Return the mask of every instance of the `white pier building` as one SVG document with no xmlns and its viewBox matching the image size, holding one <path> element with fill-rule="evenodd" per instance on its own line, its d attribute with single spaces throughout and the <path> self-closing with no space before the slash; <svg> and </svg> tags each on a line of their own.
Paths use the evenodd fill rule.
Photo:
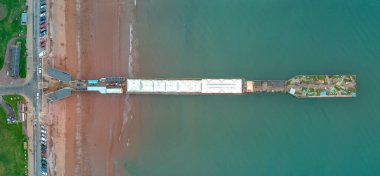
<svg viewBox="0 0 380 176">
<path fill-rule="evenodd" d="M 243 94 L 243 79 L 127 79 L 127 84 L 126 93 L 129 94 Z"/>
</svg>

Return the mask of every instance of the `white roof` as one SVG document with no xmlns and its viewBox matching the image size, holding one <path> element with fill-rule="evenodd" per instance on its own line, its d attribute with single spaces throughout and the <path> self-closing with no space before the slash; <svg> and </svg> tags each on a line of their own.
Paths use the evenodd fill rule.
<svg viewBox="0 0 380 176">
<path fill-rule="evenodd" d="M 289 92 L 290 94 L 294 95 L 296 91 L 294 88 L 291 88 Z"/>
<path fill-rule="evenodd" d="M 106 87 L 92 86 L 88 86 L 87 89 L 87 91 L 97 91 L 101 93 L 101 94 L 105 94 L 106 92 Z"/>
<path fill-rule="evenodd" d="M 202 79 L 202 93 L 205 94 L 215 94 L 213 93 L 220 94 L 238 94 L 243 93 L 243 83 L 242 79 Z"/>
<path fill-rule="evenodd" d="M 182 93 L 180 92 L 187 93 L 200 93 L 201 91 L 201 80 L 157 80 L 137 79 L 127 79 L 127 92 L 151 93 Z"/>
<path fill-rule="evenodd" d="M 121 88 L 107 88 L 106 91 L 107 94 L 112 93 L 118 94 L 122 94 L 123 93 L 123 89 Z"/>
<path fill-rule="evenodd" d="M 219 93 L 225 94 L 236 93 L 242 93 L 243 89 L 243 83 L 242 79 L 210 79 L 188 80 L 159 80 L 149 79 L 151 80 L 145 79 L 127 79 L 127 92 L 144 93 L 179 93 L 210 94 L 214 93 L 218 94 Z"/>
</svg>

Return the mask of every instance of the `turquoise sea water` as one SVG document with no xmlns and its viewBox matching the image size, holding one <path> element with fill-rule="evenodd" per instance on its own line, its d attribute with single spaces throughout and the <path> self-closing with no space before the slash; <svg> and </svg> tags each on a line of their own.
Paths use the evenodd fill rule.
<svg viewBox="0 0 380 176">
<path fill-rule="evenodd" d="M 186 77 L 268 79 L 287 79 L 298 74 L 356 74 L 358 79 L 358 98 L 324 99 L 297 99 L 289 95 L 281 94 L 253 94 L 241 96 L 133 96 L 138 102 L 140 116 L 135 118 L 136 130 L 131 137 L 131 148 L 128 152 L 125 168 L 130 175 L 143 176 L 171 176 L 216 175 L 220 176 L 241 175 L 277 176 L 312 175 L 351 175 L 355 176 L 380 175 L 380 1 L 376 0 L 241 0 L 146 0 L 137 2 L 136 23 L 140 69 L 139 77 Z"/>
</svg>

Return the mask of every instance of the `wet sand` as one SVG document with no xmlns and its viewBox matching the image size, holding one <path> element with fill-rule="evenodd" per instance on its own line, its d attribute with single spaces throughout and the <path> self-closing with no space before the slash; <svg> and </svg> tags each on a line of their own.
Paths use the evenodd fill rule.
<svg viewBox="0 0 380 176">
<path fill-rule="evenodd" d="M 129 45 L 129 29 L 131 18 L 126 17 L 131 11 L 132 2 L 113 0 L 69 0 L 65 2 L 52 0 L 52 7 L 55 11 L 56 17 L 53 16 L 52 42 L 49 60 L 53 66 L 66 71 L 72 74 L 73 79 L 96 79 L 108 76 L 127 76 L 128 71 Z M 122 157 L 117 157 L 124 153 L 128 142 L 126 122 L 128 117 L 127 110 L 127 100 L 125 95 L 102 95 L 98 93 L 74 93 L 70 98 L 49 105 L 49 117 L 53 118 L 52 133 L 55 163 L 55 175 L 124 175 Z"/>
</svg>

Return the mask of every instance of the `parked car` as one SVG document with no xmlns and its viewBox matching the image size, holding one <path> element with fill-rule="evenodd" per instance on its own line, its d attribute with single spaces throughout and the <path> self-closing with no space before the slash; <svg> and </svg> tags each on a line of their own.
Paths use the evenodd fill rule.
<svg viewBox="0 0 380 176">
<path fill-rule="evenodd" d="M 40 3 L 41 7 L 42 5 L 46 5 L 46 2 L 45 1 L 41 1 Z"/>
<path fill-rule="evenodd" d="M 41 157 L 42 156 L 46 157 L 46 154 L 45 153 L 41 153 Z"/>
<path fill-rule="evenodd" d="M 46 35 L 46 31 L 41 33 L 40 32 L 40 37 L 42 37 Z"/>
<path fill-rule="evenodd" d="M 42 51 L 39 53 L 39 57 L 41 57 L 45 56 L 46 52 L 47 51 Z"/>
<path fill-rule="evenodd" d="M 41 167 L 41 169 L 43 172 L 47 172 L 47 168 L 45 167 Z"/>
<path fill-rule="evenodd" d="M 41 8 L 40 13 L 46 13 L 46 9 L 44 9 L 46 8 L 42 9 Z"/>
<path fill-rule="evenodd" d="M 43 15 L 41 18 L 40 16 L 40 21 L 45 21 L 46 19 L 45 15 L 44 17 Z"/>
<path fill-rule="evenodd" d="M 45 48 L 46 44 L 47 43 L 43 43 L 42 45 L 41 43 L 41 48 Z"/>
<path fill-rule="evenodd" d="M 46 5 L 40 4 L 41 6 L 40 7 L 41 9 L 45 8 L 46 10 Z"/>
<path fill-rule="evenodd" d="M 45 17 L 46 15 L 46 13 L 42 13 L 41 12 L 40 17 Z"/>
<path fill-rule="evenodd" d="M 40 25 L 45 24 L 45 19 L 44 21 L 40 21 Z"/>
<path fill-rule="evenodd" d="M 45 28 L 46 28 L 46 24 L 42 24 L 41 26 L 40 24 L 40 29 Z"/>
</svg>

